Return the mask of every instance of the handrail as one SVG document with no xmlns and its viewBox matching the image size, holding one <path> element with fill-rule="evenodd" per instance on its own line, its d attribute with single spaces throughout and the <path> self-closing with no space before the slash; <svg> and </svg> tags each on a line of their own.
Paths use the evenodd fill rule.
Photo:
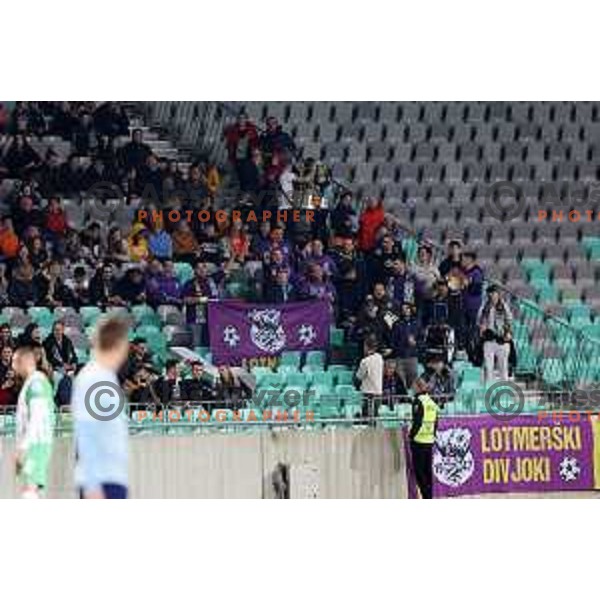
<svg viewBox="0 0 600 600">
<path fill-rule="evenodd" d="M 315 409 L 331 406 L 332 402 L 347 407 L 357 407 L 365 402 L 365 397 L 355 398 L 342 394 L 330 393 L 309 403 L 303 402 L 294 405 L 284 406 L 285 402 L 271 405 L 254 405 L 250 397 L 235 399 L 216 398 L 199 401 L 169 401 L 161 404 L 151 403 L 126 403 L 124 409 L 129 419 L 134 419 L 135 413 L 145 413 L 136 417 L 140 421 L 148 419 L 156 420 L 160 418 L 168 421 L 175 414 L 178 418 L 177 422 L 189 418 L 191 412 L 201 412 L 212 418 L 213 413 L 249 411 L 266 412 L 272 415 L 299 412 L 309 413 Z M 536 402 L 539 409 L 545 409 L 549 406 L 558 408 L 578 410 L 573 407 L 577 405 L 600 405 L 600 400 L 594 396 L 587 397 L 587 404 L 572 394 L 566 394 L 559 390 L 533 390 L 520 388 L 520 393 L 525 402 Z M 383 394 L 375 399 L 377 404 L 393 410 L 399 407 L 410 407 L 415 403 L 414 394 Z M 456 393 L 433 394 L 433 396 L 440 407 L 449 409 L 459 404 Z M 57 409 L 54 414 L 58 420 L 72 421 L 73 415 L 70 405 L 66 405 Z M 0 423 L 7 418 L 16 419 L 17 406 L 12 405 L 0 407 Z M 482 383 L 474 396 L 474 402 L 482 401 L 484 407 L 488 401 L 486 387 Z M 507 388 L 516 384 L 506 383 Z"/>
</svg>

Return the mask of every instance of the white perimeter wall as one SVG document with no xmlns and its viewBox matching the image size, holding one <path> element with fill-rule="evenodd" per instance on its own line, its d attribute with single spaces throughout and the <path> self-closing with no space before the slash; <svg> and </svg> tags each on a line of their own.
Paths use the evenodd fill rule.
<svg viewBox="0 0 600 600">
<path fill-rule="evenodd" d="M 272 498 L 271 474 L 279 461 L 290 465 L 291 497 L 346 498 L 406 498 L 406 484 L 401 436 L 398 431 L 352 430 L 337 430 L 314 432 L 281 430 L 277 432 L 233 433 L 208 433 L 201 435 L 159 436 L 131 436 L 130 441 L 130 466 L 131 496 L 137 498 Z M 50 498 L 76 498 L 73 480 L 73 454 L 71 437 L 56 438 L 51 469 Z M 12 459 L 14 439 L 3 438 L 0 474 L 0 498 L 11 498 L 15 495 Z"/>
</svg>

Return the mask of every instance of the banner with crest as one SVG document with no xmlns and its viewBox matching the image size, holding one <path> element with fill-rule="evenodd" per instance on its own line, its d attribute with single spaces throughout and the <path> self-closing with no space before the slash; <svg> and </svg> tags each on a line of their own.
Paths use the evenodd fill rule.
<svg viewBox="0 0 600 600">
<path fill-rule="evenodd" d="M 208 304 L 208 321 L 210 345 L 214 365 L 238 365 L 248 360 L 264 357 L 277 357 L 284 351 L 298 351 L 325 350 L 329 342 L 329 331 L 331 320 L 329 304 L 325 301 L 316 300 L 283 304 L 263 304 L 245 303 L 233 300 L 213 302 Z"/>
<path fill-rule="evenodd" d="M 455 417 L 442 418 L 439 423 L 432 457 L 433 497 L 442 497 L 494 493 L 519 492 L 592 491 L 600 483 L 595 473 L 594 455 L 599 456 L 593 439 L 600 440 L 597 419 L 586 413 L 541 413 L 537 415 L 523 415 L 507 420 L 499 420 L 493 416 Z M 414 472 L 410 455 L 410 447 L 407 442 L 407 473 L 410 497 L 415 497 Z"/>
</svg>

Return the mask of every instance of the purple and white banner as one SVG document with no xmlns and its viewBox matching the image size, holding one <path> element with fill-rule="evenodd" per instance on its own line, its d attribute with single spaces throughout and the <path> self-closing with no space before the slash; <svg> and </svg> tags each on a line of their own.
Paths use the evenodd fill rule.
<svg viewBox="0 0 600 600">
<path fill-rule="evenodd" d="M 260 304 L 246 303 L 235 301 L 210 302 L 208 306 L 208 320 L 210 344 L 214 365 L 235 365 L 254 358 L 279 356 L 283 351 L 294 351 L 325 350 L 329 344 L 330 312 L 328 302 L 319 300 L 281 304 Z"/>
<path fill-rule="evenodd" d="M 491 416 L 441 418 L 439 423 L 433 453 L 433 497 L 513 492 L 580 491 L 594 490 L 594 434 L 592 421 L 579 415 L 577 420 L 565 415 L 524 415 L 502 422 Z M 407 462 L 407 473 L 410 485 L 414 473 L 409 455 Z M 414 498 L 415 486 L 409 485 L 410 496 Z"/>
</svg>

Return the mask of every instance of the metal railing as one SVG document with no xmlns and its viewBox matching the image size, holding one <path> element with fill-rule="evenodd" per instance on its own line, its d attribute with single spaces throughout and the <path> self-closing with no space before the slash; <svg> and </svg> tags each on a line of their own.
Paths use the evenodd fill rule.
<svg viewBox="0 0 600 600">
<path fill-rule="evenodd" d="M 360 403 L 331 395 L 326 402 L 315 402 L 294 407 L 278 406 L 257 406 L 247 399 L 235 400 L 216 399 L 197 403 L 177 402 L 163 405 L 137 404 L 125 404 L 130 434 L 170 435 L 222 431 L 228 432 L 278 429 L 295 429 L 310 430 L 331 427 L 397 428 L 409 426 L 412 422 L 412 407 L 415 397 L 407 395 L 383 396 L 371 402 L 364 398 Z M 568 394 L 558 391 L 521 390 L 520 399 L 513 397 L 509 407 L 499 406 L 481 390 L 475 394 L 468 408 L 454 399 L 454 395 L 436 395 L 441 417 L 474 417 L 487 415 L 498 418 L 499 422 L 505 423 L 520 415 L 537 415 L 540 420 L 561 414 L 570 418 L 589 418 L 600 412 L 600 396 Z M 56 437 L 69 436 L 73 433 L 73 416 L 69 407 L 63 407 L 55 412 L 54 431 Z M 16 407 L 0 407 L 0 437 L 14 437 L 16 428 Z"/>
</svg>

